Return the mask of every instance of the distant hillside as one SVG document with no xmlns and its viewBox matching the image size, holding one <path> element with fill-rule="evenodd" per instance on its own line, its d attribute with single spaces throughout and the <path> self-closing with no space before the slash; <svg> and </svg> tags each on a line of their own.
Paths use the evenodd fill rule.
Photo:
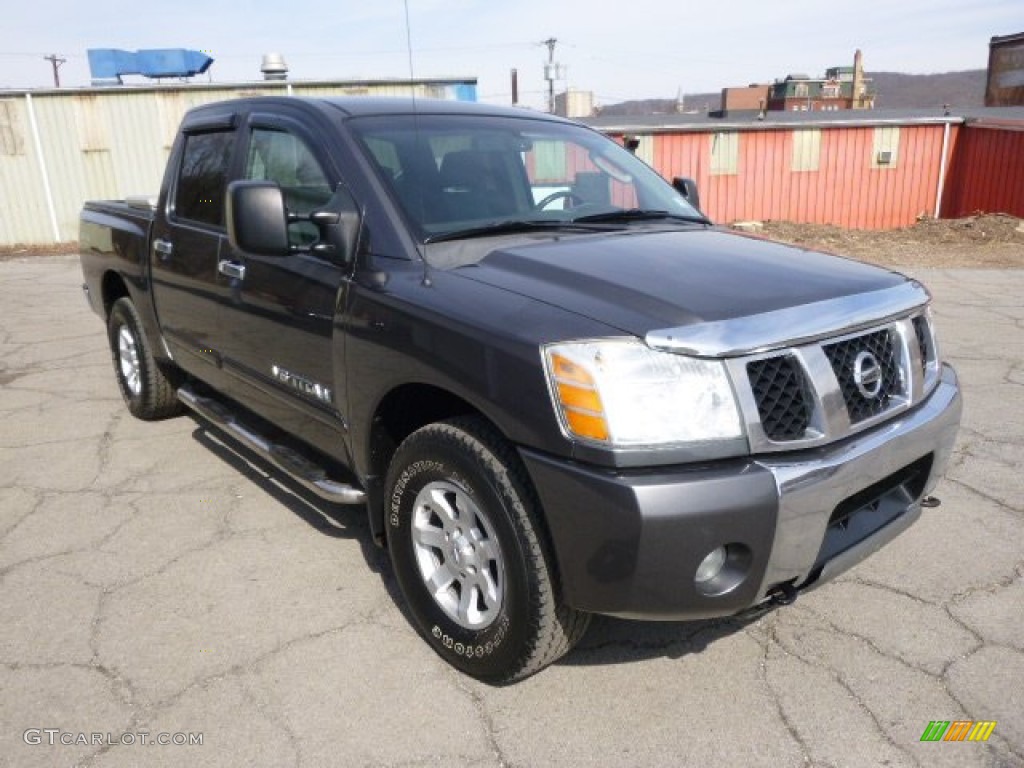
<svg viewBox="0 0 1024 768">
<path fill-rule="evenodd" d="M 970 108 L 984 106 L 986 70 L 978 69 L 937 74 L 915 75 L 892 72 L 867 72 L 877 93 L 876 108 L 936 108 L 948 104 L 952 108 Z M 677 108 L 676 99 L 648 99 L 624 102 L 605 106 L 601 109 L 601 115 L 616 116 L 631 116 L 675 113 Z M 712 93 L 685 94 L 683 110 L 716 110 L 720 107 L 721 91 Z"/>
<path fill-rule="evenodd" d="M 617 116 L 633 116 L 676 113 L 677 109 L 676 99 L 647 99 L 629 101 L 603 106 L 600 111 L 600 115 Z M 711 94 L 689 94 L 685 96 L 683 107 L 687 111 L 708 109 L 713 110 L 718 109 L 720 104 L 720 92 Z"/>
<path fill-rule="evenodd" d="M 873 80 L 873 85 L 877 93 L 876 108 L 889 108 L 942 107 L 945 103 L 954 108 L 970 108 L 984 106 L 986 69 L 923 75 L 913 75 L 891 72 L 879 72 L 867 73 Z"/>
</svg>

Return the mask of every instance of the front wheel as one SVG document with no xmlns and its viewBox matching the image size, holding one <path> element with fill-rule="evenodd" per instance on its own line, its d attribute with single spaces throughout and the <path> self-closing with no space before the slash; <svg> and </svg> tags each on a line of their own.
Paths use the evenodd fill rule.
<svg viewBox="0 0 1024 768">
<path fill-rule="evenodd" d="M 136 309 L 130 298 L 122 297 L 113 303 L 108 322 L 108 336 L 115 373 L 123 398 L 131 413 L 140 419 L 153 420 L 170 417 L 181 413 L 183 408 L 177 397 L 174 382 L 174 371 L 161 367 L 152 355 Z"/>
<path fill-rule="evenodd" d="M 485 421 L 469 417 L 428 425 L 410 435 L 398 449 L 388 471 L 387 484 L 388 542 L 396 577 L 422 634 L 440 656 L 457 668 L 477 678 L 497 682 L 510 682 L 530 676 L 572 649 L 589 624 L 589 616 L 562 604 L 554 579 L 553 562 L 540 529 L 539 507 L 528 478 L 513 449 Z"/>
</svg>

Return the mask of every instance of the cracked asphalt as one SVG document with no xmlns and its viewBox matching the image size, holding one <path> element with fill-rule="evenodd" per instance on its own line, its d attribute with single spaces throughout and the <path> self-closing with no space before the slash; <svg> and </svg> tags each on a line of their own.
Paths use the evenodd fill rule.
<svg viewBox="0 0 1024 768">
<path fill-rule="evenodd" d="M 965 393 L 964 424 L 954 462 L 936 492 L 943 503 L 875 557 L 792 605 L 755 618 L 664 624 L 597 619 L 578 649 L 552 668 L 513 687 L 491 687 L 462 676 L 442 663 L 417 636 L 403 613 L 385 555 L 372 547 L 362 510 L 329 508 L 269 475 L 267 468 L 238 455 L 191 417 L 146 424 L 130 418 L 117 392 L 101 323 L 82 301 L 78 260 L 64 256 L 0 262 L 0 766 L 555 766 L 1023 766 L 1024 762 L 1024 332 L 1024 271 L 916 270 L 934 293 L 941 346 L 959 370 Z M 997 720 L 988 743 L 920 743 L 931 720 Z M 151 745 L 162 734 L 202 734 L 202 745 Z M 25 743 L 28 729 L 58 729 L 55 745 Z"/>
</svg>

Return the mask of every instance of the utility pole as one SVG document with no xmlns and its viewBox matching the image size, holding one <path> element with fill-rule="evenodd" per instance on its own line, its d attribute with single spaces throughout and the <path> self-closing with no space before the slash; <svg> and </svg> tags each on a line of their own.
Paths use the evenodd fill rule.
<svg viewBox="0 0 1024 768">
<path fill-rule="evenodd" d="M 548 82 L 548 89 L 549 93 L 548 102 L 548 112 L 554 114 L 555 112 L 554 80 L 558 77 L 559 66 L 554 63 L 554 52 L 557 42 L 557 38 L 549 38 L 541 43 L 548 47 L 549 55 L 548 61 L 544 68 L 544 77 Z"/>
<path fill-rule="evenodd" d="M 59 74 L 59 70 L 60 66 L 66 63 L 66 59 L 60 57 L 56 54 L 52 54 L 48 56 L 43 56 L 44 60 L 50 61 L 53 69 L 54 87 L 59 88 L 60 87 Z"/>
</svg>

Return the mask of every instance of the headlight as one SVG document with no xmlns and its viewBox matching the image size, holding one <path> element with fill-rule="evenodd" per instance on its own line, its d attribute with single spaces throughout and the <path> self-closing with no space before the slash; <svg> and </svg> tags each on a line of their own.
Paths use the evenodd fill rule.
<svg viewBox="0 0 1024 768">
<path fill-rule="evenodd" d="M 638 340 L 608 340 L 554 344 L 544 348 L 543 356 L 557 413 L 565 430 L 574 437 L 618 447 L 664 446 L 674 444 L 735 439 L 743 436 L 737 405 L 722 362 L 699 359 L 653 350 Z"/>
</svg>

